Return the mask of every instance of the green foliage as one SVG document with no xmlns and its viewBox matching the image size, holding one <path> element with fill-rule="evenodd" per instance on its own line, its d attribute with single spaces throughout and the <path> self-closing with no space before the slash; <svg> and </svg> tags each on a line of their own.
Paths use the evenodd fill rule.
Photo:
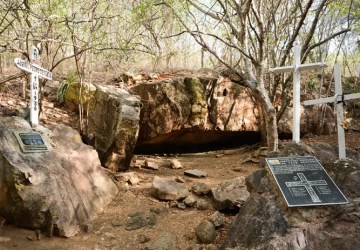
<svg viewBox="0 0 360 250">
<path fill-rule="evenodd" d="M 56 95 L 59 102 L 62 103 L 65 101 L 65 97 L 68 90 L 70 86 L 71 85 L 75 83 L 76 78 L 75 73 L 71 72 L 70 72 L 67 77 L 66 80 L 61 83 L 59 87 Z"/>
</svg>

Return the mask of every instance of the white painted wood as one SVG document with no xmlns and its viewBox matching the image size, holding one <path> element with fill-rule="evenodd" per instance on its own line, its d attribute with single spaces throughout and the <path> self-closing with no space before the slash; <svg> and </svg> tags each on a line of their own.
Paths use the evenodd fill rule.
<svg viewBox="0 0 360 250">
<path fill-rule="evenodd" d="M 31 80 L 30 84 L 31 84 L 30 88 L 31 92 L 30 101 L 30 123 L 32 127 L 36 127 L 39 123 L 39 76 L 36 74 L 31 74 Z"/>
<path fill-rule="evenodd" d="M 301 74 L 298 68 L 301 62 L 301 47 L 297 41 L 294 47 L 294 67 L 295 65 L 293 76 L 293 129 L 292 133 L 293 141 L 297 143 L 301 142 L 300 141 L 300 128 L 301 108 L 300 97 L 300 93 L 301 81 L 300 83 Z"/>
<path fill-rule="evenodd" d="M 299 143 L 300 141 L 300 129 L 301 107 L 300 99 L 301 85 L 301 71 L 316 69 L 326 67 L 327 65 L 321 62 L 319 63 L 301 64 L 301 46 L 297 41 L 294 46 L 294 61 L 292 66 L 288 66 L 272 68 L 268 69 L 270 73 L 281 73 L 293 71 L 293 126 L 292 137 L 294 142 Z"/>
<path fill-rule="evenodd" d="M 271 73 L 282 73 L 292 71 L 294 68 L 294 66 L 286 66 L 282 67 L 270 68 L 268 71 Z"/>
<path fill-rule="evenodd" d="M 306 106 L 326 103 L 333 102 L 338 102 L 342 101 L 342 96 L 340 95 L 335 95 L 335 96 L 323 98 L 315 99 L 311 100 L 307 100 L 302 103 Z M 348 94 L 343 96 L 343 101 L 345 101 L 355 99 L 360 99 L 360 93 L 355 93 L 351 94 Z"/>
<path fill-rule="evenodd" d="M 30 60 L 34 61 L 38 61 L 39 59 L 39 52 L 38 48 L 37 48 L 34 46 L 33 45 L 31 51 L 30 56 Z"/>
<path fill-rule="evenodd" d="M 338 140 L 339 160 L 345 160 L 346 158 L 345 132 L 343 127 L 344 121 L 344 113 L 343 109 L 344 101 L 354 99 L 360 99 L 360 93 L 358 93 L 343 95 L 342 89 L 341 76 L 341 70 L 340 65 L 336 63 L 334 66 L 335 91 L 335 96 L 330 97 L 304 101 L 304 105 L 308 106 L 309 105 L 321 104 L 325 103 L 334 102 L 336 110 L 337 116 L 337 122 Z"/>
<path fill-rule="evenodd" d="M 337 98 L 336 96 L 332 96 L 332 97 L 321 98 L 319 99 L 307 100 L 302 103 L 306 106 L 320 104 L 332 102 L 334 102 L 338 99 Z"/>
<path fill-rule="evenodd" d="M 52 73 L 49 71 L 33 63 L 32 65 L 31 63 L 16 57 L 14 61 L 16 66 L 21 69 L 30 73 L 34 73 L 38 75 L 39 75 L 39 77 L 45 78 L 49 80 L 52 80 Z"/>
<path fill-rule="evenodd" d="M 322 68 L 327 67 L 326 63 L 321 62 L 319 63 L 303 64 L 297 66 L 297 68 L 301 71 L 306 70 L 310 70 Z"/>
<path fill-rule="evenodd" d="M 338 140 L 339 160 L 345 160 L 346 158 L 345 134 L 345 132 L 343 126 L 344 121 L 343 110 L 343 102 L 341 101 L 337 101 L 336 106 L 337 120 L 337 124 Z M 334 70 L 335 88 L 335 95 L 338 96 L 342 96 L 342 89 L 341 76 L 341 72 L 340 65 L 336 63 L 334 66 Z"/>
<path fill-rule="evenodd" d="M 354 99 L 360 99 L 360 93 L 352 93 L 354 94 L 350 94 L 344 95 L 344 101 Z M 340 98 L 342 97 L 338 97 L 338 99 Z"/>
<path fill-rule="evenodd" d="M 52 81 L 52 73 L 49 71 L 33 63 L 28 62 L 19 58 L 15 58 L 14 62 L 17 67 L 27 72 L 31 73 L 30 88 L 30 123 L 32 127 L 38 126 L 39 122 L 39 109 L 40 111 L 39 102 L 39 77 L 47 79 Z M 39 56 L 39 51 L 34 45 L 31 50 L 30 57 L 31 61 L 36 61 L 40 59 Z"/>
</svg>

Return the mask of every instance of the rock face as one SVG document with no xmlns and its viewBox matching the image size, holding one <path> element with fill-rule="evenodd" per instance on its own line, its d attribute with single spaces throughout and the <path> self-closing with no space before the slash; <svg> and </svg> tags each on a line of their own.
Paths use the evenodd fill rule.
<svg viewBox="0 0 360 250">
<path fill-rule="evenodd" d="M 130 90 L 139 95 L 143 102 L 143 108 L 141 112 L 141 121 L 138 145 L 141 149 L 142 146 L 151 145 L 155 146 L 166 141 L 168 145 L 173 147 L 189 145 L 189 143 L 199 145 L 216 141 L 221 140 L 229 139 L 234 136 L 234 132 L 245 131 L 259 131 L 259 112 L 252 97 L 248 89 L 222 78 L 218 80 L 214 78 L 180 77 L 169 80 L 143 84 L 134 87 Z"/>
<path fill-rule="evenodd" d="M 148 145 L 154 151 L 159 150 L 163 151 L 180 150 L 183 146 L 185 151 L 191 146 L 199 148 L 216 143 L 225 143 L 229 145 L 244 142 L 250 143 L 260 141 L 261 121 L 261 112 L 250 90 L 225 78 L 185 77 L 179 77 L 161 81 L 145 83 L 132 87 L 131 91 L 139 95 L 142 101 L 141 119 L 139 137 L 137 144 L 137 150 L 144 150 Z M 316 133 L 320 115 L 318 105 L 302 108 L 301 127 L 302 134 L 311 133 Z M 290 135 L 292 130 L 292 109 L 288 108 L 279 123 L 279 134 Z M 330 107 L 325 113 L 325 132 L 330 133 L 334 129 L 336 120 Z"/>
<path fill-rule="evenodd" d="M 17 226 L 42 230 L 54 235 L 69 237 L 75 235 L 83 224 L 95 218 L 117 193 L 117 188 L 110 178 L 104 173 L 96 151 L 91 147 L 82 143 L 79 133 L 72 129 L 63 125 L 57 125 L 47 129 L 38 125 L 37 130 L 41 133 L 50 151 L 43 153 L 22 153 L 13 133 L 14 130 L 28 132 L 32 131 L 27 121 L 16 117 L 0 117 L 0 213 L 10 222 Z"/>
<path fill-rule="evenodd" d="M 219 249 L 319 249 L 329 250 L 357 249 L 360 244 L 360 197 L 358 191 L 360 184 L 359 174 L 360 166 L 358 162 L 360 153 L 348 150 L 347 155 L 354 161 L 342 162 L 336 162 L 337 154 L 336 147 L 324 144 L 313 144 L 309 145 L 297 144 L 288 144 L 277 156 L 302 155 L 314 154 L 351 203 L 344 205 L 287 208 L 280 198 L 281 194 L 275 184 L 271 185 L 272 179 L 267 176 L 265 168 L 256 172 L 246 179 L 251 194 L 249 198 L 242 206 L 229 232 L 228 237 Z M 266 184 L 270 188 L 264 188 Z"/>
<path fill-rule="evenodd" d="M 249 191 L 248 193 L 245 183 L 245 179 L 238 177 L 237 178 L 224 182 L 219 185 L 211 190 L 214 200 L 214 205 L 218 210 L 237 209 L 246 201 L 249 196 Z"/>
<path fill-rule="evenodd" d="M 89 123 L 86 135 L 91 143 L 97 151 L 101 161 L 104 166 L 114 171 L 125 170 L 129 168 L 134 148 L 136 144 L 139 129 L 140 107 L 140 101 L 138 97 L 128 93 L 127 91 L 106 86 L 92 84 L 88 86 L 89 92 L 88 96 L 84 96 L 84 107 L 89 101 Z M 70 106 L 77 107 L 79 102 L 78 93 L 80 88 L 78 84 L 74 84 L 70 86 L 66 96 L 66 103 Z"/>
</svg>

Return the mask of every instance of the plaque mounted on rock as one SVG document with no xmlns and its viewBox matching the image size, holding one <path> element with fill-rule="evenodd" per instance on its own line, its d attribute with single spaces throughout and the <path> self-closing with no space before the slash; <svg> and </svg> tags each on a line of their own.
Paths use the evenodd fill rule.
<svg viewBox="0 0 360 250">
<path fill-rule="evenodd" d="M 325 170 L 315 157 L 311 156 L 300 156 L 296 157 L 266 158 L 266 162 L 289 208 L 290 207 L 313 206 L 322 205 L 326 205 L 345 204 L 349 203 L 347 199 L 329 176 Z"/>
<path fill-rule="evenodd" d="M 33 153 L 46 152 L 49 150 L 48 149 L 41 135 L 41 134 L 34 132 L 14 132 L 14 134 L 19 144 L 22 151 L 22 152 L 27 153 Z"/>
</svg>

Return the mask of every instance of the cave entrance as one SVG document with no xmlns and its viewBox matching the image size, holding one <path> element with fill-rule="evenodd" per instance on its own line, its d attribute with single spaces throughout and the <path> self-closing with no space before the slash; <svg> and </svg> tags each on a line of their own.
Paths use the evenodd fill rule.
<svg viewBox="0 0 360 250">
<path fill-rule="evenodd" d="M 195 153 L 227 149 L 239 147 L 246 145 L 250 145 L 261 142 L 261 134 L 258 132 L 253 132 L 243 131 L 239 132 L 227 131 L 196 131 L 188 129 L 165 134 L 144 142 L 138 141 L 137 145 L 135 148 L 135 154 L 163 154 L 186 153 Z"/>
</svg>

